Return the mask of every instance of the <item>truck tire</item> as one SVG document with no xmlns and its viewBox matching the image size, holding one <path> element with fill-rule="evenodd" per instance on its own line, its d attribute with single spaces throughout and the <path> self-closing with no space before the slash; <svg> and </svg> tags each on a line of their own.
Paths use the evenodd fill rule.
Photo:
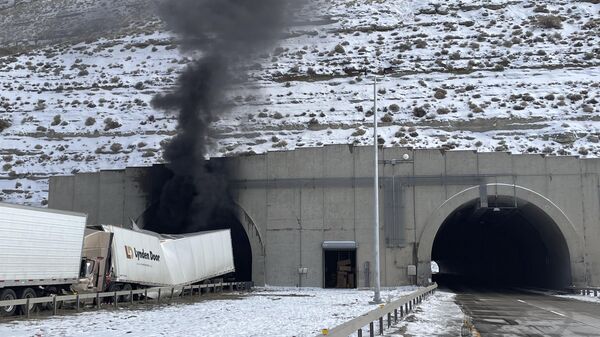
<svg viewBox="0 0 600 337">
<path fill-rule="evenodd" d="M 117 283 L 111 283 L 108 288 L 107 291 L 107 292 L 111 292 L 120 291 L 121 289 L 121 285 Z M 112 297 L 106 297 L 105 299 L 105 303 L 113 303 L 114 301 L 114 297 L 110 296 Z M 121 301 L 120 299 L 117 300 Z"/>
<path fill-rule="evenodd" d="M 59 294 L 59 290 L 57 287 L 51 286 L 45 288 L 43 296 L 58 296 Z M 54 306 L 53 302 L 48 302 L 41 305 L 41 309 L 45 310 L 49 310 L 52 311 Z M 62 307 L 62 303 L 64 302 L 57 302 L 57 309 L 63 308 Z"/>
<path fill-rule="evenodd" d="M 130 302 L 131 300 L 131 296 L 129 295 L 121 295 L 119 299 L 120 302 Z M 131 284 L 128 284 L 126 283 L 122 285 L 121 290 L 124 291 L 131 291 L 133 288 Z"/>
<path fill-rule="evenodd" d="M 18 296 L 20 299 L 35 298 L 37 297 L 35 290 L 31 288 L 24 288 L 19 291 Z M 30 304 L 29 307 L 29 312 L 32 313 L 36 312 L 38 308 L 38 304 Z M 24 314 L 26 313 L 26 304 L 19 306 L 19 313 Z"/>
<path fill-rule="evenodd" d="M 17 296 L 15 292 L 11 289 L 2 289 L 0 292 L 0 300 L 13 300 L 17 299 Z M 0 315 L 1 317 L 5 317 L 14 315 L 17 309 L 17 306 L 13 305 L 14 306 L 8 306 L 0 307 Z"/>
</svg>

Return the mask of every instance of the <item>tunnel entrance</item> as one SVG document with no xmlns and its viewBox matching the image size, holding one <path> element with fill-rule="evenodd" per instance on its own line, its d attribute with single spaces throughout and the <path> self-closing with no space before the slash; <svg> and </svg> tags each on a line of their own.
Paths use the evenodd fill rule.
<svg viewBox="0 0 600 337">
<path fill-rule="evenodd" d="M 160 205 L 163 188 L 173 174 L 165 165 L 154 165 L 141 184 L 147 195 L 147 204 L 150 205 L 140 217 L 137 222 L 145 229 L 164 234 L 181 234 L 200 231 L 207 231 L 223 229 L 231 229 L 231 234 L 235 271 L 232 275 L 223 276 L 227 278 L 231 278 L 237 281 L 252 281 L 252 253 L 250 241 L 243 225 L 237 217 L 234 202 L 230 199 L 224 201 L 211 211 L 205 224 L 196 224 L 185 216 L 179 216 L 180 222 L 166 221 L 157 215 Z M 193 205 L 192 201 L 196 194 L 193 190 L 186 194 L 181 194 L 177 196 L 180 200 L 181 209 L 174 210 L 175 213 L 184 214 L 191 211 Z M 222 171 L 223 168 L 214 168 Z"/>
<path fill-rule="evenodd" d="M 543 210 L 532 204 L 513 197 L 493 196 L 488 198 L 488 207 L 481 207 L 478 199 L 465 204 L 457 209 L 446 218 L 436 235 L 433 245 L 431 259 L 439 264 L 439 273 L 432 275 L 434 281 L 446 286 L 461 285 L 492 287 L 529 287 L 558 289 L 568 287 L 571 283 L 570 257 L 567 244 L 558 226 Z"/>
</svg>

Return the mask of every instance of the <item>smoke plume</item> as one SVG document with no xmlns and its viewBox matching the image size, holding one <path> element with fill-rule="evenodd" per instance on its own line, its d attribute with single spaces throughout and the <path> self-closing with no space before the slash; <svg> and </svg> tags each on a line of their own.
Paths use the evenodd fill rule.
<svg viewBox="0 0 600 337">
<path fill-rule="evenodd" d="M 159 13 L 169 29 L 179 36 L 182 50 L 201 55 L 183 71 L 173 91 L 157 95 L 152 103 L 155 108 L 176 112 L 178 116 L 177 134 L 165 147 L 164 156 L 173 175 L 163 187 L 156 213 L 145 219 L 146 228 L 174 233 L 197 231 L 205 229 L 211 215 L 215 210 L 228 204 L 227 174 L 224 170 L 209 166 L 206 159 L 208 132 L 211 124 L 224 108 L 225 91 L 230 87 L 242 83 L 244 65 L 249 63 L 259 51 L 270 46 L 281 33 L 283 27 L 286 4 L 286 0 L 170 0 L 159 5 Z"/>
</svg>

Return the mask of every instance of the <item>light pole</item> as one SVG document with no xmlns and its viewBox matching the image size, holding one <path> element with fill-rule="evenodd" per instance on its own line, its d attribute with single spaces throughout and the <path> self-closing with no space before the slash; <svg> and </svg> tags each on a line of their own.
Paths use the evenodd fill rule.
<svg viewBox="0 0 600 337">
<path fill-rule="evenodd" d="M 373 199 L 374 207 L 374 246 L 373 250 L 375 267 L 374 268 L 375 275 L 374 276 L 374 281 L 375 282 L 373 303 L 381 303 L 380 290 L 380 266 L 379 243 L 379 188 L 378 157 L 378 140 L 377 123 L 378 125 L 377 116 L 377 78 L 374 77 L 373 89 L 374 97 L 373 115 L 374 127 L 374 134 L 373 138 L 374 146 L 374 195 Z"/>
</svg>

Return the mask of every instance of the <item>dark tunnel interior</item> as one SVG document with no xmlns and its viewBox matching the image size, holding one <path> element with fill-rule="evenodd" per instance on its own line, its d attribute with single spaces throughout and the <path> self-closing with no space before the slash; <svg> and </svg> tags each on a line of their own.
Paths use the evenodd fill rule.
<svg viewBox="0 0 600 337">
<path fill-rule="evenodd" d="M 509 288 L 513 287 L 553 289 L 563 289 L 570 285 L 571 279 L 569 251 L 564 238 L 558 227 L 547 214 L 535 205 L 510 197 L 488 197 L 488 207 L 480 208 L 478 199 L 464 205 L 455 211 L 444 221 L 435 238 L 432 251 L 432 260 L 439 265 L 439 273 L 433 275 L 433 280 L 442 286 L 473 286 L 495 288 Z"/>
<path fill-rule="evenodd" d="M 201 227 L 196 231 L 206 231 L 222 229 L 230 229 L 234 256 L 235 273 L 225 276 L 225 278 L 233 278 L 237 281 L 252 281 L 252 254 L 250 242 L 246 232 L 243 226 L 238 219 L 234 212 L 233 201 L 231 201 L 213 210 L 206 225 Z M 175 226 L 159 221 L 156 215 L 158 205 L 164 184 L 173 175 L 169 169 L 163 165 L 154 165 L 141 183 L 147 195 L 148 200 L 147 204 L 150 205 L 138 221 L 145 229 L 164 234 L 183 234 L 187 231 L 179 227 Z M 193 199 L 193 194 L 188 197 Z M 181 210 L 185 212 L 185 206 Z"/>
</svg>

